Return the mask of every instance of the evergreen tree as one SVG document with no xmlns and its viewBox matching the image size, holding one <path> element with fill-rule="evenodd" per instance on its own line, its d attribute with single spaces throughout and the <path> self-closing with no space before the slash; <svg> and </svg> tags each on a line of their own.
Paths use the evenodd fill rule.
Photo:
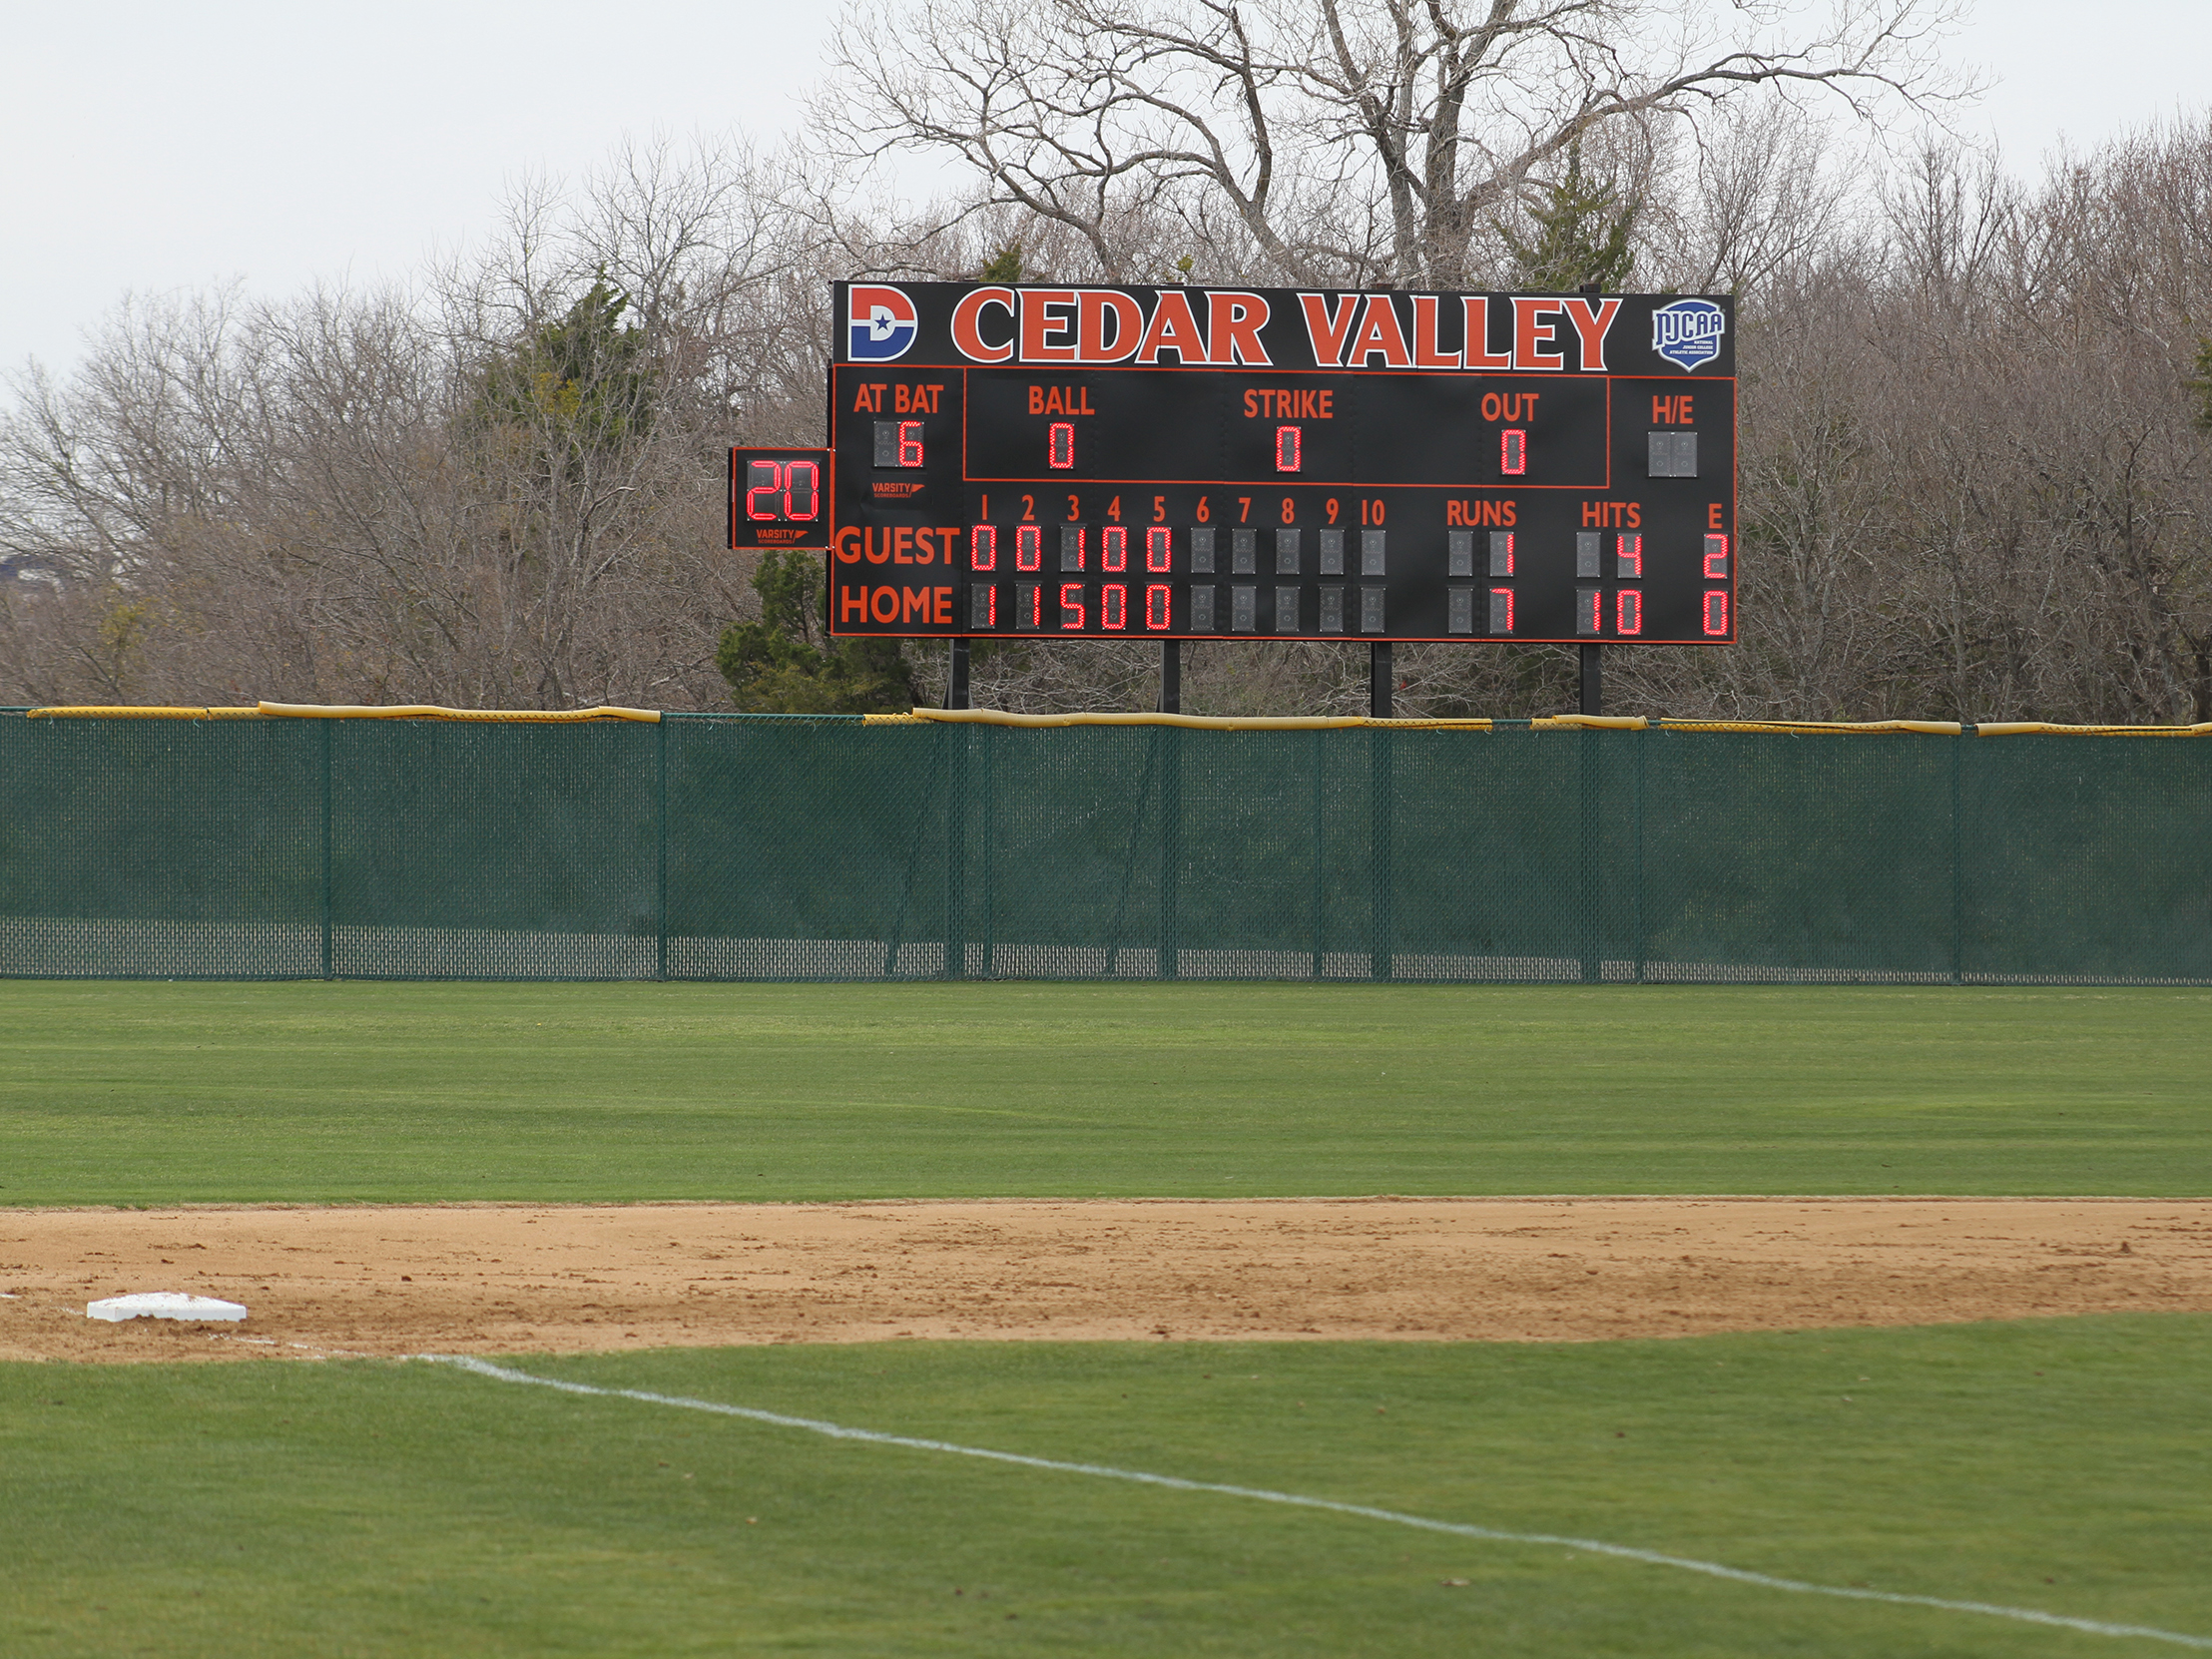
<svg viewBox="0 0 2212 1659">
<path fill-rule="evenodd" d="M 474 405 L 479 427 L 560 433 L 560 448 L 617 451 L 652 428 L 655 375 L 646 358 L 646 331 L 622 317 L 632 299 L 602 274 L 557 323 L 544 323 L 510 353 L 492 363 Z"/>
<path fill-rule="evenodd" d="M 819 554 L 764 552 L 752 584 L 762 600 L 762 621 L 731 626 L 722 637 L 715 662 L 732 688 L 734 705 L 746 712 L 796 714 L 909 713 L 916 697 L 899 641 L 879 639 L 830 640 L 822 625 L 817 598 L 824 584 Z"/>
<path fill-rule="evenodd" d="M 1632 198 L 1624 201 L 1614 184 L 1585 175 L 1579 143 L 1568 148 L 1566 169 L 1560 178 L 1539 188 L 1539 199 L 1527 210 L 1537 229 L 1533 241 L 1524 241 L 1502 223 L 1496 227 L 1516 263 L 1519 285 L 1529 289 L 1563 292 L 1593 285 L 1608 291 L 1625 287 L 1634 262 L 1630 239 L 1642 203 Z"/>
</svg>

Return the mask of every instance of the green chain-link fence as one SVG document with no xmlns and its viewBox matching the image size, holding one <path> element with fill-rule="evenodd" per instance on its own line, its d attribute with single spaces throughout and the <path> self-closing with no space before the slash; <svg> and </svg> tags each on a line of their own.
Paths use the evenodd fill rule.
<svg viewBox="0 0 2212 1659">
<path fill-rule="evenodd" d="M 1650 730 L 1194 730 L 1159 724 L 1055 729 L 740 717 L 565 725 L 393 721 L 31 719 L 0 715 L 0 974 L 20 976 L 826 979 L 970 977 L 1549 981 L 2212 981 L 2212 741 L 2063 736 L 1882 736 Z"/>
</svg>

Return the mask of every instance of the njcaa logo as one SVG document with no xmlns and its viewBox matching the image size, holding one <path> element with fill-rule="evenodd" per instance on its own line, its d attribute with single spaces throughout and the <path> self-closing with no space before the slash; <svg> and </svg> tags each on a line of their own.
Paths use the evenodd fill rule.
<svg viewBox="0 0 2212 1659">
<path fill-rule="evenodd" d="M 891 286 L 853 284 L 848 291 L 848 354 L 854 361 L 881 362 L 898 358 L 910 348 L 918 333 L 918 316 L 913 301 L 899 289 Z"/>
<path fill-rule="evenodd" d="M 1653 347 L 1656 353 L 1688 372 L 1718 356 L 1727 326 L 1725 313 L 1719 305 L 1707 299 L 1681 299 L 1655 309 L 1653 316 Z"/>
</svg>

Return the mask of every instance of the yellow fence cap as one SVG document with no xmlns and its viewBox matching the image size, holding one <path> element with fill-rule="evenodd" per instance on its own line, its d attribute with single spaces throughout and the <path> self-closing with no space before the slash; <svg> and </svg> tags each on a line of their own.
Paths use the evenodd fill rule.
<svg viewBox="0 0 2212 1659">
<path fill-rule="evenodd" d="M 150 719 L 191 720 L 259 719 L 261 712 L 258 707 L 223 707 L 110 705 L 106 706 L 58 706 L 30 709 L 26 718 Z"/>
<path fill-rule="evenodd" d="M 1964 730 L 1958 722 L 1893 720 L 1869 722 L 1714 721 L 1670 719 L 1659 721 L 1660 729 L 1671 732 L 1769 733 L 1809 735 L 1890 734 L 1902 733 L 1956 736 Z"/>
<path fill-rule="evenodd" d="M 608 706 L 574 711 L 494 710 L 461 710 L 429 705 L 381 706 L 330 706 L 276 703 L 265 701 L 258 705 L 260 714 L 272 717 L 321 719 L 416 719 L 467 722 L 560 724 L 611 720 L 656 723 L 662 719 L 660 712 Z"/>
<path fill-rule="evenodd" d="M 103 705 L 45 706 L 23 711 L 27 719 L 246 720 L 269 718 L 351 720 L 417 720 L 480 723 L 568 724 L 613 721 L 656 723 L 664 718 L 659 711 L 610 706 L 576 710 L 470 710 L 431 705 L 308 705 L 265 701 L 251 706 Z M 1497 724 L 1489 718 L 1416 718 L 1380 720 L 1359 716 L 1231 717 L 1099 712 L 1030 715 L 991 710 L 916 709 L 906 714 L 872 714 L 861 717 L 862 725 L 970 724 L 1035 729 L 1093 726 L 1162 726 L 1214 731 L 1418 730 L 1492 732 Z M 1814 735 L 1901 734 L 1959 736 L 1966 730 L 1960 723 L 1904 719 L 1860 722 L 1716 720 L 1568 715 L 1530 719 L 1528 728 L 1537 731 L 1600 730 Z M 2039 735 L 2165 737 L 2212 737 L 2212 722 L 2184 725 L 2077 725 L 2031 722 L 1991 722 L 1971 728 L 1977 736 Z"/>
<path fill-rule="evenodd" d="M 2147 726 L 2069 725 L 2042 723 L 1990 723 L 1976 726 L 1978 736 L 2001 736 L 2042 734 L 2088 736 L 2129 736 L 2176 737 L 2212 736 L 2212 723 L 2171 726 Z"/>
<path fill-rule="evenodd" d="M 1028 715 L 978 709 L 952 710 L 916 708 L 910 717 L 867 717 L 871 722 L 909 719 L 926 722 L 1045 729 L 1084 726 L 1167 726 L 1199 730 L 1236 731 L 1286 731 L 1376 728 L 1490 731 L 1493 723 L 1487 719 L 1378 720 L 1357 716 L 1267 717 L 1209 717 L 1154 713 L 1080 713 Z"/>
</svg>

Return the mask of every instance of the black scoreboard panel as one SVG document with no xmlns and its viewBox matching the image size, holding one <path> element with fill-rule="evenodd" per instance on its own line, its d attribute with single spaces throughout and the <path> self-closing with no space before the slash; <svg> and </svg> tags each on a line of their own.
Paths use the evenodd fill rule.
<svg viewBox="0 0 2212 1659">
<path fill-rule="evenodd" d="M 730 457 L 728 522 L 730 547 L 734 550 L 768 549 L 825 550 L 828 546 L 830 519 L 827 491 L 830 455 L 828 450 L 797 448 L 732 448 Z"/>
<path fill-rule="evenodd" d="M 1651 295 L 1487 295 L 851 283 L 837 288 L 838 349 L 830 384 L 832 443 L 830 622 L 836 634 L 1604 642 L 1715 644 L 1735 639 L 1735 381 L 1728 301 Z"/>
</svg>

